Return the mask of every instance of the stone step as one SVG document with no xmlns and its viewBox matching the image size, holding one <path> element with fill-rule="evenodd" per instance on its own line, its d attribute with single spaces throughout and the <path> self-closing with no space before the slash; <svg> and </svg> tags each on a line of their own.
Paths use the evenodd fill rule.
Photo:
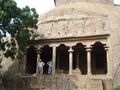
<svg viewBox="0 0 120 90">
<path fill-rule="evenodd" d="M 76 90 L 86 90 L 86 88 L 79 88 Z"/>
<path fill-rule="evenodd" d="M 24 81 L 23 87 L 26 87 L 31 88 L 27 90 L 86 90 L 87 88 L 85 87 L 89 87 L 89 89 L 87 90 L 103 90 L 102 87 L 103 89 L 102 84 L 102 80 L 92 80 L 88 81 L 86 77 L 81 78 L 83 77 L 82 76 L 68 77 L 62 76 L 64 77 L 60 76 L 51 77 L 53 76 L 49 77 L 51 76 L 38 76 L 40 77 L 36 76 L 38 77 L 33 77 L 23 78 L 23 83 Z M 76 89 L 73 88 L 76 87 Z M 26 90 L 28 89 L 24 89 Z M 98 86 L 95 86 L 96 85 Z"/>
<path fill-rule="evenodd" d="M 88 79 L 87 86 L 87 90 L 103 90 L 103 85 L 102 80 L 96 79 L 91 80 L 93 79 L 89 80 Z"/>
<path fill-rule="evenodd" d="M 39 88 L 20 88 L 22 89 L 18 89 L 21 90 L 43 90 Z M 17 88 L 16 90 L 18 90 Z"/>
</svg>

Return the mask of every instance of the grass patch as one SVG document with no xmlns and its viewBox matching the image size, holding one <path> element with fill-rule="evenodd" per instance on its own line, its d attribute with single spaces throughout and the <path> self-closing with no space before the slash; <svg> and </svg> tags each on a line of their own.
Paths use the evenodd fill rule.
<svg viewBox="0 0 120 90">
<path fill-rule="evenodd" d="M 113 89 L 115 90 L 120 90 L 120 86 L 119 86 L 115 88 Z"/>
</svg>

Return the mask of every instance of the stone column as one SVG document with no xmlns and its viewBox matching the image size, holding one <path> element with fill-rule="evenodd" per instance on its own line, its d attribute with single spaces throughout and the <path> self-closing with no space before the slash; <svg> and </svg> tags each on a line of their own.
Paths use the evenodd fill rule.
<svg viewBox="0 0 120 90">
<path fill-rule="evenodd" d="M 69 50 L 68 49 L 69 55 L 69 75 L 72 75 L 73 61 L 73 51 L 71 46 Z"/>
<path fill-rule="evenodd" d="M 40 74 L 38 72 L 38 63 L 40 59 L 41 50 L 40 49 L 35 51 L 37 51 L 37 57 L 36 70 L 36 74 Z"/>
<path fill-rule="evenodd" d="M 91 47 L 87 48 L 86 47 L 87 55 L 87 74 L 90 75 L 91 75 Z"/>
<path fill-rule="evenodd" d="M 23 61 L 24 59 L 23 64 L 23 73 L 25 74 L 26 73 L 26 69 L 27 57 L 27 51 L 25 51 L 24 54 Z"/>
<path fill-rule="evenodd" d="M 53 65 L 52 68 L 52 74 L 55 74 L 55 70 L 56 62 L 56 47 L 53 47 L 52 60 Z"/>
<path fill-rule="evenodd" d="M 110 64 L 108 52 L 108 47 L 107 46 L 103 47 L 105 48 L 107 61 L 107 75 L 110 75 Z"/>
</svg>

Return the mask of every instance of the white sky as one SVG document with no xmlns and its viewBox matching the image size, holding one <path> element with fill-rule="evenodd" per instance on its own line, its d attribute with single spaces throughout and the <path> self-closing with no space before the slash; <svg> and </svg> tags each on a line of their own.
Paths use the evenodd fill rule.
<svg viewBox="0 0 120 90">
<path fill-rule="evenodd" d="M 31 8 L 35 8 L 36 9 L 38 14 L 41 14 L 46 12 L 49 11 L 49 10 L 54 8 L 55 7 L 54 2 L 54 0 L 15 0 L 17 3 L 18 7 L 22 7 L 21 8 L 26 6 L 27 5 Z"/>
<path fill-rule="evenodd" d="M 46 12 L 49 11 L 49 10 L 54 8 L 55 7 L 54 4 L 54 0 L 15 0 L 17 3 L 19 7 L 25 7 L 27 5 L 31 8 L 35 8 L 36 9 L 38 14 L 41 14 Z M 115 5 L 116 4 L 120 4 L 120 0 L 114 0 Z"/>
<path fill-rule="evenodd" d="M 120 4 L 120 0 L 114 0 L 115 5 L 116 4 Z"/>
</svg>

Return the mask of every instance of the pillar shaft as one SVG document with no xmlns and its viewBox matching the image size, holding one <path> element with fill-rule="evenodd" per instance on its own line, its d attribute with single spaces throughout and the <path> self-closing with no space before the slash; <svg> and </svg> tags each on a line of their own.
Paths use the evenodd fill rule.
<svg viewBox="0 0 120 90">
<path fill-rule="evenodd" d="M 90 75 L 91 75 L 91 48 L 88 48 L 86 49 L 87 53 L 87 74 Z"/>
<path fill-rule="evenodd" d="M 52 56 L 53 54 L 52 59 L 52 64 L 53 62 L 52 70 L 52 74 L 55 74 L 55 70 L 56 62 L 56 47 L 53 47 L 53 52 Z"/>
<path fill-rule="evenodd" d="M 107 64 L 107 75 L 110 75 L 111 71 L 110 73 L 110 64 L 109 57 L 108 53 L 109 55 L 108 47 L 105 47 L 106 52 Z"/>
<path fill-rule="evenodd" d="M 36 70 L 36 74 L 39 74 L 38 69 L 38 63 L 40 59 L 40 56 L 41 50 L 37 50 L 37 57 Z"/>
<path fill-rule="evenodd" d="M 69 53 L 69 75 L 72 75 L 73 61 L 73 51 L 71 46 L 69 50 L 68 49 Z"/>
</svg>

